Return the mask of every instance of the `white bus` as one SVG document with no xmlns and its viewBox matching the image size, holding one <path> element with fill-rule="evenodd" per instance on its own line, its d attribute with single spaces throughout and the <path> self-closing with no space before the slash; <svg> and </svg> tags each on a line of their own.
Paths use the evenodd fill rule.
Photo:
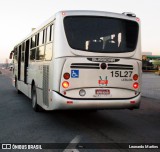
<svg viewBox="0 0 160 152">
<path fill-rule="evenodd" d="M 32 106 L 35 111 L 39 111 L 40 107 L 46 110 L 69 109 L 132 109 L 139 108 L 141 93 L 141 45 L 140 20 L 133 13 L 121 13 L 123 14 L 95 11 L 63 11 L 57 13 L 46 22 L 35 30 L 24 39 L 17 44 L 12 52 L 13 54 L 14 64 L 13 73 L 14 85 L 18 91 L 23 93 L 30 98 L 32 102 Z"/>
</svg>

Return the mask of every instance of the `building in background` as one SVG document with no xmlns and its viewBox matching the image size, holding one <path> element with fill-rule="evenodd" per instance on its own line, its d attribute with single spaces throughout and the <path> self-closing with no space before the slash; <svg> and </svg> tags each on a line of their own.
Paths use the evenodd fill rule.
<svg viewBox="0 0 160 152">
<path fill-rule="evenodd" d="M 152 55 L 152 52 L 142 52 L 142 68 L 143 72 L 155 72 L 159 70 L 160 70 L 160 55 Z"/>
</svg>

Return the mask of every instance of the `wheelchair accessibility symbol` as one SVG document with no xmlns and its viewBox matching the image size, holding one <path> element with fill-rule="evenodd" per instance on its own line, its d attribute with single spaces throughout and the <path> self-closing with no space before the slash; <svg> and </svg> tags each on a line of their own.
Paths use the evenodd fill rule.
<svg viewBox="0 0 160 152">
<path fill-rule="evenodd" d="M 71 77 L 74 78 L 79 78 L 79 70 L 71 70 Z"/>
</svg>

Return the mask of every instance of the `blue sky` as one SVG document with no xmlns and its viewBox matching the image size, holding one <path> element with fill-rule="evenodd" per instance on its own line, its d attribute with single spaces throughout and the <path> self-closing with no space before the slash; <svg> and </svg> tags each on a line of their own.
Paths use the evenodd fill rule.
<svg viewBox="0 0 160 152">
<path fill-rule="evenodd" d="M 142 44 L 142 51 L 151 52 L 156 55 L 160 55 L 160 37 L 159 39 L 160 31 L 160 0 L 97 0 L 74 0 L 76 1 L 70 0 L 0 0 L 0 18 L 1 22 L 0 27 L 0 62 L 4 61 L 9 55 L 9 53 L 13 48 L 15 44 L 31 32 L 31 28 L 38 26 L 57 12 L 61 10 L 96 10 L 114 12 L 118 13 L 127 12 L 134 12 L 141 20 Z"/>
</svg>

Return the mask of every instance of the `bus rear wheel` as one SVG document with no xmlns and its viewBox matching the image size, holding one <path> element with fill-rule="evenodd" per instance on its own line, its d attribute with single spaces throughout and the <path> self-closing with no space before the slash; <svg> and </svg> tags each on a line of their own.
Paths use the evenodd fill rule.
<svg viewBox="0 0 160 152">
<path fill-rule="evenodd" d="M 34 85 L 32 88 L 32 98 L 31 96 L 32 103 L 32 107 L 34 111 L 39 112 L 40 110 L 40 108 L 38 104 L 37 105 L 37 100 L 36 87 Z"/>
</svg>

